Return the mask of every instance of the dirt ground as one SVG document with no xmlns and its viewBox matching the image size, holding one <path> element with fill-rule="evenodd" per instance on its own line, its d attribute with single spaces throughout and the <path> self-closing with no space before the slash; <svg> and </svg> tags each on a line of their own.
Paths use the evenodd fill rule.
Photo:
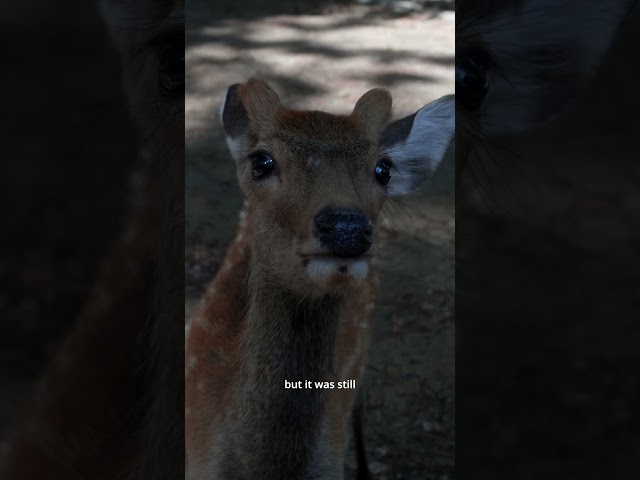
<svg viewBox="0 0 640 480">
<path fill-rule="evenodd" d="M 242 201 L 231 159 L 227 151 L 217 113 L 227 87 L 255 75 L 265 78 L 275 87 L 286 106 L 347 114 L 361 94 L 376 86 L 388 87 L 393 93 L 396 118 L 412 113 L 426 103 L 454 90 L 454 18 L 452 12 L 418 11 L 399 16 L 377 6 L 322 7 L 320 11 L 301 10 L 298 2 L 271 2 L 268 10 L 258 2 L 208 2 L 188 1 L 186 44 L 186 195 L 185 312 L 187 321 L 204 287 L 213 276 L 232 237 Z M 389 210 L 383 226 L 387 244 L 382 250 L 381 295 L 375 313 L 373 340 L 364 385 L 367 398 L 365 433 L 370 463 L 375 479 L 446 479 L 455 478 L 455 393 L 454 246 L 453 155 L 449 155 L 440 170 L 420 192 L 401 200 L 402 204 Z M 348 479 L 354 475 L 352 455 L 347 460 Z"/>
</svg>

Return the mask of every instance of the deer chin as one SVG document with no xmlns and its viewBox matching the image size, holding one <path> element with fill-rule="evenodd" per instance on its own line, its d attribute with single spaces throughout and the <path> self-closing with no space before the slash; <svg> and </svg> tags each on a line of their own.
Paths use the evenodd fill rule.
<svg viewBox="0 0 640 480">
<path fill-rule="evenodd" d="M 315 255 L 305 258 L 304 262 L 306 272 L 310 279 L 323 286 L 345 286 L 350 283 L 361 283 L 366 277 L 369 271 L 370 256 L 362 256 L 351 258 L 343 258 L 331 255 Z"/>
</svg>

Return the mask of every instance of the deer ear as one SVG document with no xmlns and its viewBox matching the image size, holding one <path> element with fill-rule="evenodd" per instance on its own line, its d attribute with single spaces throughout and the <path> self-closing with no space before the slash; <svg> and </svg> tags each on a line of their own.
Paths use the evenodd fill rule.
<svg viewBox="0 0 640 480">
<path fill-rule="evenodd" d="M 251 146 L 257 142 L 257 137 L 262 134 L 267 136 L 276 126 L 276 118 L 282 107 L 281 103 L 276 93 L 265 80 L 251 79 L 246 84 L 233 84 L 228 90 L 220 110 L 222 123 L 228 145 L 233 157 L 237 160 L 245 155 Z"/>
<path fill-rule="evenodd" d="M 393 166 L 392 176 L 388 186 L 388 195 L 400 195 L 408 193 L 416 189 L 424 183 L 436 169 L 442 160 L 455 134 L 455 98 L 452 94 L 429 103 L 414 114 L 393 122 L 383 131 L 380 141 L 381 155 L 391 158 Z"/>
<path fill-rule="evenodd" d="M 481 120 L 483 131 L 489 134 L 503 134 L 524 131 L 545 123 L 561 112 L 596 71 L 629 9 L 630 2 L 626 0 L 584 0 L 578 1 L 526 0 L 520 8 L 509 14 L 494 15 L 486 21 L 477 18 L 469 18 L 468 34 L 492 48 L 489 90 L 483 103 L 474 114 Z M 461 19 L 463 27 L 466 19 Z"/>
<path fill-rule="evenodd" d="M 220 109 L 221 119 L 228 147 L 233 158 L 237 160 L 244 156 L 250 147 L 251 131 L 248 113 L 241 100 L 240 95 L 240 84 L 235 84 L 230 86 Z"/>
<path fill-rule="evenodd" d="M 368 91 L 358 100 L 352 113 L 352 117 L 356 117 L 372 136 L 376 137 L 389 121 L 391 117 L 392 105 L 392 97 L 388 90 L 380 88 L 376 88 Z"/>
</svg>

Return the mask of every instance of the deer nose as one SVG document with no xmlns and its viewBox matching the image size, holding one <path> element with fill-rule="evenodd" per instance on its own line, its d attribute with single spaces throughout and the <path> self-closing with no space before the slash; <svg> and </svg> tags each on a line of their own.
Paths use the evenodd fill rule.
<svg viewBox="0 0 640 480">
<path fill-rule="evenodd" d="M 367 217 L 361 212 L 356 210 L 348 210 L 329 208 L 323 210 L 315 216 L 315 222 L 316 229 L 315 233 L 322 246 L 326 247 L 332 255 L 343 257 L 355 257 L 363 254 L 369 250 L 372 244 L 373 230 L 371 223 Z"/>
</svg>

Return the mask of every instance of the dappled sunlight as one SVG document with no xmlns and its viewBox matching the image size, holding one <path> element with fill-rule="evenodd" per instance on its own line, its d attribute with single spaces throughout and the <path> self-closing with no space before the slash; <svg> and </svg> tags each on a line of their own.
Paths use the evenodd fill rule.
<svg viewBox="0 0 640 480">
<path fill-rule="evenodd" d="M 455 44 L 452 32 L 453 18 L 383 18 L 367 16 L 360 11 L 328 15 L 276 16 L 247 21 L 226 20 L 187 30 L 187 111 L 198 118 L 211 116 L 212 104 L 192 100 L 201 94 L 222 97 L 227 86 L 255 75 L 264 76 L 281 92 L 285 99 L 302 108 L 344 109 L 347 102 L 356 100 L 366 89 L 378 86 L 389 87 L 396 98 L 397 114 L 407 113 L 422 100 L 427 101 L 453 91 L 452 85 Z"/>
</svg>

